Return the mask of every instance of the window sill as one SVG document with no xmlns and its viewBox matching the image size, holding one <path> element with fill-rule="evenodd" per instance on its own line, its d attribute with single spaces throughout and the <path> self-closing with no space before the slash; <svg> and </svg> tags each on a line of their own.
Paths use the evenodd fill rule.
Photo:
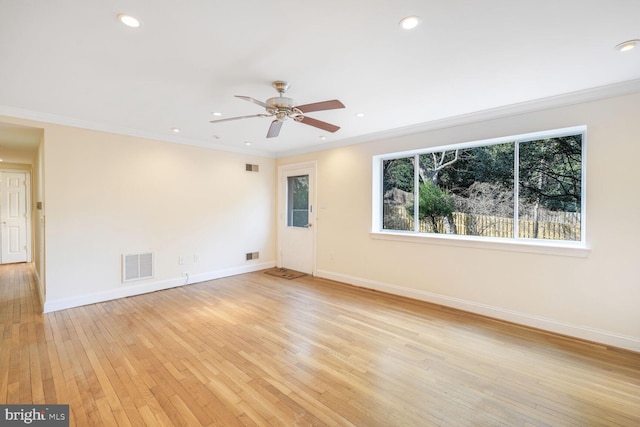
<svg viewBox="0 0 640 427">
<path fill-rule="evenodd" d="M 585 258 L 589 256 L 591 249 L 584 246 L 580 243 L 545 241 L 540 242 L 492 238 L 470 236 L 421 234 L 408 233 L 397 231 L 370 232 L 371 238 L 381 240 L 400 241 L 425 244 L 464 247 L 469 248 L 531 253 L 549 255 Z"/>
</svg>

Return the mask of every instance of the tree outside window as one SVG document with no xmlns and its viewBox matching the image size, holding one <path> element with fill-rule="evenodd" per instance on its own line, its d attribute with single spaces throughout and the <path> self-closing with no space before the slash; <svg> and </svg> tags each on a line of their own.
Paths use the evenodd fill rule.
<svg viewBox="0 0 640 427">
<path fill-rule="evenodd" d="M 383 229 L 430 233 L 501 238 L 538 239 L 569 241 L 580 241 L 582 237 L 583 133 L 473 146 L 449 147 L 382 161 L 383 175 Z"/>
</svg>

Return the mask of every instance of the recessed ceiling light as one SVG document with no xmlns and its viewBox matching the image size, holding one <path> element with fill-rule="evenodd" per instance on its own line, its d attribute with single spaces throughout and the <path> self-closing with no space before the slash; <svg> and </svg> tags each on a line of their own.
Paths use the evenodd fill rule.
<svg viewBox="0 0 640 427">
<path fill-rule="evenodd" d="M 617 50 L 621 52 L 625 52 L 631 50 L 637 46 L 640 41 L 640 40 L 636 39 L 632 40 L 631 40 L 618 44 L 616 47 Z"/>
<path fill-rule="evenodd" d="M 179 128 L 175 128 L 175 127 L 171 129 L 174 133 L 179 133 L 180 131 L 180 129 Z"/>
<path fill-rule="evenodd" d="M 136 28 L 140 27 L 140 21 L 134 17 L 126 14 L 121 13 L 117 15 L 117 18 L 125 25 L 129 27 Z"/>
<path fill-rule="evenodd" d="M 251 146 L 251 142 L 250 141 L 246 141 L 243 143 L 247 146 Z"/>
<path fill-rule="evenodd" d="M 410 30 L 416 28 L 420 23 L 420 18 L 416 16 L 409 16 L 402 19 L 399 24 L 402 29 L 406 30 Z"/>
<path fill-rule="evenodd" d="M 361 118 L 365 116 L 365 113 L 359 112 L 361 113 L 356 113 L 355 116 Z"/>
<path fill-rule="evenodd" d="M 327 137 L 323 135 L 318 137 L 320 138 L 318 139 L 325 140 L 327 139 Z"/>
<path fill-rule="evenodd" d="M 213 112 L 212 115 L 218 117 L 222 116 L 222 113 L 218 112 Z"/>
</svg>

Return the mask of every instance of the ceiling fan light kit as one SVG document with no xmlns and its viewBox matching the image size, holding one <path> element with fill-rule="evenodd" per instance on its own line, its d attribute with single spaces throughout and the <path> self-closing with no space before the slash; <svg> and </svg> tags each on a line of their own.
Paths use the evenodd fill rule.
<svg viewBox="0 0 640 427">
<path fill-rule="evenodd" d="M 271 85 L 278 91 L 279 96 L 270 98 L 263 102 L 254 98 L 246 96 L 235 95 L 236 97 L 263 107 L 267 113 L 236 117 L 209 121 L 215 123 L 257 117 L 274 117 L 267 133 L 267 138 L 277 137 L 285 120 L 290 119 L 294 121 L 315 127 L 333 133 L 340 129 L 340 127 L 329 123 L 306 116 L 304 115 L 310 112 L 337 109 L 346 107 L 338 100 L 332 100 L 296 106 L 295 99 L 283 96 L 290 86 L 287 81 L 276 80 Z"/>
</svg>

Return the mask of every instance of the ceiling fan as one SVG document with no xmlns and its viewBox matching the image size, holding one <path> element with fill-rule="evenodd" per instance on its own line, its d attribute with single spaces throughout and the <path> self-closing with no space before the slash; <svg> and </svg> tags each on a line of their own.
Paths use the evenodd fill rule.
<svg viewBox="0 0 640 427">
<path fill-rule="evenodd" d="M 236 97 L 264 107 L 267 113 L 221 119 L 209 121 L 215 123 L 257 117 L 274 117 L 267 133 L 267 138 L 277 137 L 284 121 L 290 118 L 297 122 L 312 126 L 333 133 L 340 129 L 340 127 L 332 124 L 309 117 L 304 114 L 317 111 L 337 109 L 346 107 L 338 100 L 332 100 L 302 105 L 295 105 L 295 99 L 283 96 L 289 87 L 288 83 L 284 81 L 273 81 L 272 86 L 278 91 L 279 96 L 270 98 L 263 102 L 247 96 L 243 96 L 235 95 Z"/>
</svg>

